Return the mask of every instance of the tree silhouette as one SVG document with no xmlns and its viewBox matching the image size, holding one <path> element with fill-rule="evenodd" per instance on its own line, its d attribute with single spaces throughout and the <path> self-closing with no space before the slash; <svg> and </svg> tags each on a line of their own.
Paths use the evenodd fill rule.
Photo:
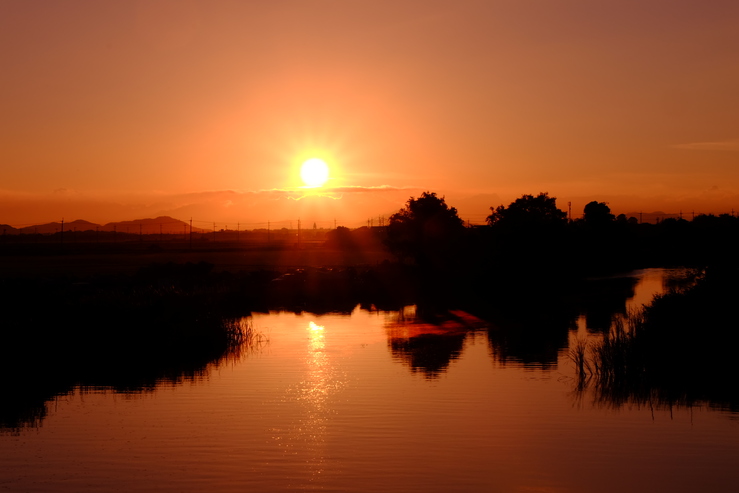
<svg viewBox="0 0 739 493">
<path fill-rule="evenodd" d="M 525 271 L 529 274 L 537 271 L 541 276 L 552 274 L 552 270 L 561 269 L 564 264 L 564 255 L 567 251 L 567 224 L 566 213 L 557 208 L 555 198 L 543 192 L 536 196 L 524 195 L 507 206 L 491 207 L 491 213 L 487 219 L 490 226 L 491 240 L 488 258 L 498 273 L 510 277 Z M 518 276 L 522 283 L 526 276 Z"/>
<path fill-rule="evenodd" d="M 566 213 L 556 207 L 556 197 L 549 197 L 547 193 L 543 192 L 536 196 L 525 195 L 511 203 L 507 208 L 501 205 L 496 208 L 491 207 L 491 213 L 487 218 L 488 223 L 493 226 L 505 228 L 511 227 L 516 229 L 520 228 L 564 225 L 566 221 Z"/>
<path fill-rule="evenodd" d="M 600 226 L 609 224 L 613 222 L 615 218 L 608 205 L 604 202 L 591 201 L 584 207 L 584 211 L 583 219 L 586 224 L 590 226 Z"/>
<path fill-rule="evenodd" d="M 427 266 L 431 263 L 438 261 L 450 254 L 454 245 L 459 239 L 464 229 L 463 222 L 458 216 L 456 208 L 447 206 L 444 198 L 430 192 L 423 192 L 420 197 L 416 198 L 411 197 L 404 208 L 390 217 L 388 228 L 387 245 L 394 254 L 401 258 L 413 258 L 420 266 Z"/>
</svg>

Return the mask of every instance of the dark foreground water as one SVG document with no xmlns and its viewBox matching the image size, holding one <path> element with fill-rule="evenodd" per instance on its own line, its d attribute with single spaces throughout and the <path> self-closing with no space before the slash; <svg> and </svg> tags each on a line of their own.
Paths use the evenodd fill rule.
<svg viewBox="0 0 739 493">
<path fill-rule="evenodd" d="M 460 311 L 432 323 L 416 320 L 412 306 L 401 313 L 356 311 L 349 316 L 278 313 L 255 315 L 249 321 L 269 341 L 178 383 L 167 380 L 145 391 L 117 392 L 104 388 L 78 390 L 50 401 L 40 425 L 0 430 L 0 491 L 283 491 L 306 490 L 348 491 L 615 492 L 727 492 L 739 489 L 739 416 L 704 404 L 687 408 L 639 404 L 617 406 L 577 390 L 567 345 L 577 338 L 597 338 L 610 311 L 622 309 L 624 300 L 600 301 L 561 334 L 542 344 L 535 334 L 516 336 Z M 628 305 L 644 303 L 663 287 L 663 270 L 637 272 L 640 281 Z"/>
</svg>

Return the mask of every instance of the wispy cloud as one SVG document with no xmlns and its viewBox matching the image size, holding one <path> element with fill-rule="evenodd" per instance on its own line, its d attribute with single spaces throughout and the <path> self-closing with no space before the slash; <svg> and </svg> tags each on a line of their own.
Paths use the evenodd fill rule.
<svg viewBox="0 0 739 493">
<path fill-rule="evenodd" d="M 734 151 L 739 152 L 739 139 L 733 139 L 729 140 L 712 142 L 700 142 L 681 144 L 676 145 L 673 147 L 680 149 L 698 150 L 715 151 Z"/>
<path fill-rule="evenodd" d="M 284 189 L 274 189 L 257 192 L 255 194 L 266 194 L 275 197 L 285 197 L 290 200 L 298 201 L 308 197 L 322 197 L 335 200 L 339 200 L 343 198 L 344 194 L 367 193 L 386 192 L 396 192 L 410 190 L 416 190 L 411 188 L 396 187 L 385 185 L 379 186 L 352 186 L 311 188 L 307 187 Z"/>
<path fill-rule="evenodd" d="M 287 198 L 289 200 L 293 200 L 298 201 L 308 197 L 320 197 L 327 198 L 335 200 L 339 200 L 344 196 L 341 194 L 336 194 L 324 192 L 307 191 L 301 194 L 299 193 L 288 195 Z"/>
<path fill-rule="evenodd" d="M 383 185 L 368 187 L 354 186 L 260 190 L 198 190 L 182 193 L 169 193 L 161 191 L 111 194 L 77 192 L 73 189 L 48 191 L 44 193 L 27 193 L 0 189 L 0 223 L 25 226 L 59 220 L 63 217 L 67 220 L 82 219 L 102 224 L 117 221 L 163 216 L 199 221 L 203 224 L 215 222 L 241 223 L 245 227 L 270 220 L 274 223 L 280 220 L 301 217 L 307 220 L 332 222 L 337 218 L 346 225 L 362 224 L 367 217 L 398 209 L 417 189 L 395 187 Z"/>
<path fill-rule="evenodd" d="M 384 185 L 380 186 L 371 186 L 367 187 L 357 186 L 351 186 L 337 187 L 326 189 L 333 193 L 341 193 L 364 192 L 385 192 L 394 191 L 415 190 L 415 188 L 401 187 L 395 187 Z"/>
<path fill-rule="evenodd" d="M 378 186 L 352 186 L 330 187 L 304 187 L 296 188 L 274 189 L 260 191 L 255 193 L 304 193 L 308 192 L 333 193 L 368 192 L 373 192 L 413 190 L 416 188 L 404 187 L 395 187 L 387 185 L 382 185 Z"/>
</svg>

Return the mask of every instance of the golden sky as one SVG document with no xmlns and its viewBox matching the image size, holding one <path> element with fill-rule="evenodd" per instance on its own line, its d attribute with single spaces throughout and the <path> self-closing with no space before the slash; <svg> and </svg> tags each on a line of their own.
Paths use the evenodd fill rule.
<svg viewBox="0 0 739 493">
<path fill-rule="evenodd" d="M 616 213 L 644 210 L 723 212 L 739 207 L 739 6 L 736 0 L 532 0 L 438 1 L 429 0 L 239 1 L 152 0 L 107 2 L 1 0 L 0 11 L 0 222 L 15 225 L 74 218 L 100 222 L 168 214 L 181 218 L 249 223 L 298 219 L 360 225 L 370 216 L 389 215 L 422 190 L 437 191 L 467 219 L 480 222 L 492 207 L 527 193 L 550 192 L 564 209 L 568 200 L 576 211 L 591 199 L 607 200 Z M 331 178 L 319 196 L 305 196 L 299 174 L 300 162 L 310 157 L 321 157 L 331 165 Z"/>
</svg>

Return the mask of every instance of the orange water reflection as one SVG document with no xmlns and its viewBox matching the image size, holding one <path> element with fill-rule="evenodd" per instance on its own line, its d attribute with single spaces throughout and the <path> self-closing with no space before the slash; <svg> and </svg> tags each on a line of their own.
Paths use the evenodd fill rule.
<svg viewBox="0 0 739 493">
<path fill-rule="evenodd" d="M 704 409 L 666 411 L 631 407 L 614 410 L 572 403 L 569 362 L 562 352 L 552 370 L 529 371 L 522 362 L 492 366 L 487 331 L 476 331 L 476 322 L 461 312 L 446 319 L 423 319 L 411 308 L 400 315 L 356 310 L 351 316 L 278 313 L 253 316 L 253 325 L 271 341 L 261 352 L 247 354 L 240 360 L 211 369 L 208 376 L 188 383 L 163 387 L 137 398 L 121 398 L 113 394 L 71 395 L 60 398 L 41 428 L 19 437 L 0 436 L 0 454 L 4 459 L 0 484 L 12 491 L 147 491 L 158 488 L 179 491 L 291 491 L 311 489 L 358 492 L 501 491 L 639 492 L 656 491 L 733 491 L 739 454 L 739 428 L 724 416 Z M 448 340 L 463 339 L 457 356 L 437 377 L 429 380 L 419 359 L 415 373 L 409 372 L 408 360 L 399 358 L 388 345 L 430 336 Z M 628 473 L 613 475 L 615 467 Z"/>
<path fill-rule="evenodd" d="M 300 379 L 285 390 L 284 403 L 289 406 L 297 406 L 298 412 L 288 429 L 276 429 L 273 438 L 283 448 L 285 455 L 300 455 L 303 463 L 308 470 L 307 482 L 316 482 L 324 474 L 327 460 L 326 448 L 327 436 L 331 420 L 337 413 L 331 401 L 346 387 L 346 377 L 337 367 L 333 360 L 335 352 L 330 352 L 327 346 L 332 332 L 325 326 L 310 320 L 302 329 L 300 344 L 296 345 L 294 356 L 302 361 L 300 375 L 295 375 Z"/>
<path fill-rule="evenodd" d="M 488 328 L 490 324 L 475 316 L 460 310 L 448 311 L 441 313 L 420 313 L 415 305 L 404 308 L 394 316 L 390 316 L 385 326 L 389 347 L 394 358 L 408 366 L 414 373 L 419 372 L 429 379 L 435 379 L 445 372 L 452 361 L 460 357 L 469 334 L 473 334 L 478 330 Z"/>
</svg>

